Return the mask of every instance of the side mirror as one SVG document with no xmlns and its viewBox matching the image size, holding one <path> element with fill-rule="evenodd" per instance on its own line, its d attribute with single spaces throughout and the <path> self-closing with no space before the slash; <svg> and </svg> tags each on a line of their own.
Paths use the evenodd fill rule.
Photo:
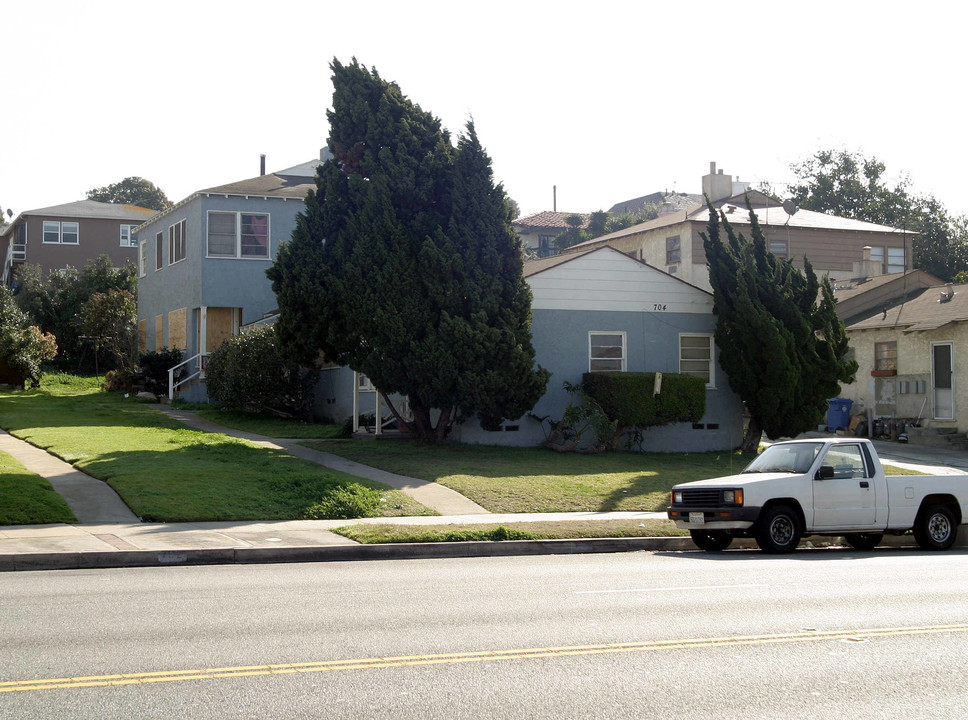
<svg viewBox="0 0 968 720">
<path fill-rule="evenodd" d="M 817 480 L 829 479 L 834 477 L 835 471 L 833 466 L 827 466 L 825 465 L 820 467 L 816 473 L 815 478 Z"/>
</svg>

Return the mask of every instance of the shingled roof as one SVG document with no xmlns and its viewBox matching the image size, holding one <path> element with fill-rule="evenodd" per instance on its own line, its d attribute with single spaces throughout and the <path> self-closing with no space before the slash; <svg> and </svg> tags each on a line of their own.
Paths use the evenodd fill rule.
<svg viewBox="0 0 968 720">
<path fill-rule="evenodd" d="M 848 326 L 848 331 L 893 328 L 902 329 L 905 333 L 926 331 L 937 329 L 950 323 L 968 321 L 968 285 L 943 285 L 930 288 L 914 299 Z"/>
<path fill-rule="evenodd" d="M 550 211 L 544 211 L 519 218 L 513 221 L 512 225 L 520 226 L 526 228 L 546 228 L 566 230 L 571 227 L 565 220 L 572 215 L 580 215 L 583 219 L 582 227 L 587 227 L 589 215 L 584 213 L 574 213 Z"/>
</svg>

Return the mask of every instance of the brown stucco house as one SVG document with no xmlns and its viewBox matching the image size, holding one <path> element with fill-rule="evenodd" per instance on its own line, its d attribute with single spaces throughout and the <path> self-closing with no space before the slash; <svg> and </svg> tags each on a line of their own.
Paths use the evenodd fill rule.
<svg viewBox="0 0 968 720">
<path fill-rule="evenodd" d="M 22 212 L 0 231 L 0 257 L 4 258 L 2 282 L 9 286 L 13 281 L 13 272 L 18 265 L 29 263 L 41 266 L 43 275 L 69 267 L 82 268 L 91 260 L 102 254 L 108 255 L 117 268 L 128 262 L 137 263 L 138 249 L 133 229 L 155 214 L 154 210 L 135 206 L 83 200 L 75 202 Z"/>
<path fill-rule="evenodd" d="M 833 281 L 901 272 L 912 268 L 911 242 L 914 234 L 890 227 L 796 208 L 757 190 L 739 189 L 745 183 L 735 183 L 712 163 L 709 174 L 703 177 L 703 191 L 737 231 L 749 237 L 751 226 L 746 201 L 747 196 L 772 252 L 802 268 L 804 256 L 808 258 L 818 275 L 828 274 Z M 706 290 L 711 290 L 701 234 L 706 232 L 709 215 L 708 206 L 700 205 L 661 215 L 656 219 L 573 246 L 566 252 L 579 252 L 594 247 L 608 245 Z"/>
</svg>

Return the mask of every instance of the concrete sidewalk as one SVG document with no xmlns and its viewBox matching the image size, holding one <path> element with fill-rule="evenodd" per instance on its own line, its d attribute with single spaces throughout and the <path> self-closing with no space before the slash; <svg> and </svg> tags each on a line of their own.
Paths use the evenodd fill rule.
<svg viewBox="0 0 968 720">
<path fill-rule="evenodd" d="M 110 487 L 51 455 L 0 430 L 0 449 L 15 457 L 30 470 L 49 479 L 81 520 L 77 525 L 0 526 L 0 571 L 246 563 L 339 561 L 370 559 L 393 559 L 606 552 L 641 550 L 695 550 L 690 538 L 610 538 L 602 539 L 361 545 L 331 531 L 336 527 L 357 524 L 394 524 L 427 525 L 539 522 L 574 520 L 665 520 L 665 512 L 492 514 L 456 492 L 439 485 L 386 472 L 299 445 L 297 440 L 280 440 L 219 426 L 192 413 L 158 405 L 160 411 L 195 429 L 231 435 L 283 451 L 356 476 L 372 479 L 402 490 L 442 515 L 399 518 L 175 523 L 141 523 Z M 879 454 L 887 462 L 922 472 L 949 474 L 968 472 L 968 452 L 875 441 Z M 912 537 L 886 538 L 884 545 L 914 547 Z M 732 547 L 754 547 L 751 540 L 735 540 Z M 958 547 L 965 548 L 968 532 L 963 531 Z"/>
<path fill-rule="evenodd" d="M 359 524 L 433 525 L 538 522 L 574 520 L 628 520 L 665 519 L 665 513 L 583 513 L 538 513 L 323 520 L 171 523 L 126 523 L 70 525 L 0 526 L 0 571 L 46 569 L 239 563 L 244 562 L 282 562 L 467 556 L 476 555 L 539 554 L 570 552 L 609 552 L 633 549 L 683 549 L 690 546 L 688 538 L 633 538 L 613 540 L 583 540 L 361 545 L 331 531 L 336 527 Z"/>
</svg>

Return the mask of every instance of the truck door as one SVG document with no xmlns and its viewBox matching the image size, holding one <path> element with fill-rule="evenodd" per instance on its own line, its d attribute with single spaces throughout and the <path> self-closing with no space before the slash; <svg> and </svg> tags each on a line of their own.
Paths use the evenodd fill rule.
<svg viewBox="0 0 968 720">
<path fill-rule="evenodd" d="M 821 461 L 821 466 L 832 466 L 834 470 L 833 478 L 813 479 L 814 519 L 813 527 L 817 529 L 832 528 L 873 527 L 875 519 L 875 485 L 872 478 L 873 470 L 865 460 L 865 456 L 859 444 L 833 445 Z"/>
</svg>

